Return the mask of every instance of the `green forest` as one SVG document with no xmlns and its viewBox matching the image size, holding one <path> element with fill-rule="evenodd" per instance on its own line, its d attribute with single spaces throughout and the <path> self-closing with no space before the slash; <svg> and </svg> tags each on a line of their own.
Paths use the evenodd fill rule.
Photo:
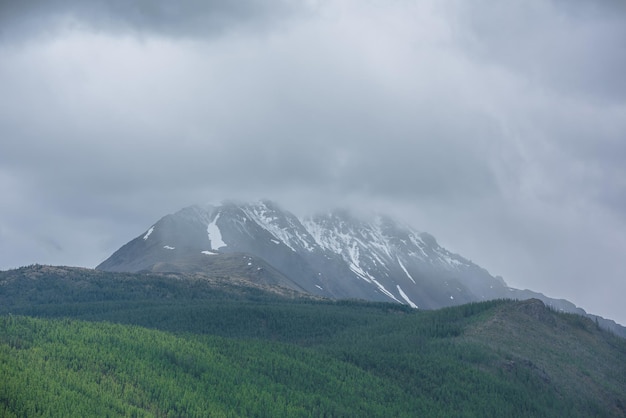
<svg viewBox="0 0 626 418">
<path fill-rule="evenodd" d="M 433 311 L 417 311 L 398 304 L 319 300 L 303 297 L 289 297 L 224 282 L 166 276 L 120 275 L 65 268 L 33 276 L 34 269 L 0 274 L 0 416 L 5 417 L 240 417 L 363 417 L 485 417 L 626 416 L 626 341 L 600 329 L 591 319 L 551 311 L 538 301 L 489 301 Z"/>
</svg>

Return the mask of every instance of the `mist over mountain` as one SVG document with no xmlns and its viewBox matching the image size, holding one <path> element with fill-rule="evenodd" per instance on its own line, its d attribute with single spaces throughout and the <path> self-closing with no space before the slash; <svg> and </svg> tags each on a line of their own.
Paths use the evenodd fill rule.
<svg viewBox="0 0 626 418">
<path fill-rule="evenodd" d="M 294 290 L 334 299 L 358 299 L 402 303 L 414 308 L 433 309 L 472 302 L 503 298 L 521 299 L 538 298 L 554 309 L 586 315 L 584 310 L 565 300 L 553 299 L 539 293 L 509 287 L 501 277 L 494 277 L 488 271 L 471 261 L 440 246 L 431 234 L 414 230 L 383 215 L 367 217 L 355 215 L 345 210 L 335 210 L 301 219 L 268 199 L 253 203 L 227 202 L 217 205 L 191 206 L 164 217 L 97 266 L 98 270 L 117 272 L 203 272 L 219 269 L 227 274 L 263 276 L 263 280 Z M 623 331 L 616 323 L 597 317 L 606 328 Z"/>
</svg>

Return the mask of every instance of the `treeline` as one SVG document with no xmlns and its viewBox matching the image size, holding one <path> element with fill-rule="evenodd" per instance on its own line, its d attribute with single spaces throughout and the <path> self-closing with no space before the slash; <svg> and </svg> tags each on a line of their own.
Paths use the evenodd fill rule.
<svg viewBox="0 0 626 418">
<path fill-rule="evenodd" d="M 8 313 L 21 308 L 43 305 L 56 305 L 74 303 L 88 303 L 112 301 L 167 300 L 183 299 L 220 300 L 276 300 L 279 296 L 253 287 L 234 284 L 228 276 L 209 276 L 194 274 L 113 273 L 86 269 L 35 265 L 7 271 L 0 271 L 0 313 Z"/>
</svg>

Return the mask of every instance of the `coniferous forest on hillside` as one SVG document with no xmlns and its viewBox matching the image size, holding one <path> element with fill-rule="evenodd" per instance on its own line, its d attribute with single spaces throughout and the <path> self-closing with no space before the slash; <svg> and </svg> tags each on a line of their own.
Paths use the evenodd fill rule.
<svg viewBox="0 0 626 418">
<path fill-rule="evenodd" d="M 0 417 L 132 416 L 147 417 L 327 416 L 434 417 L 462 416 L 597 417 L 626 416 L 626 341 L 600 329 L 595 322 L 583 317 L 555 312 L 536 300 L 521 301 L 499 300 L 431 311 L 416 310 L 397 304 L 323 300 L 241 284 L 235 279 L 177 275 L 117 274 L 82 269 L 35 266 L 0 273 Z"/>
</svg>

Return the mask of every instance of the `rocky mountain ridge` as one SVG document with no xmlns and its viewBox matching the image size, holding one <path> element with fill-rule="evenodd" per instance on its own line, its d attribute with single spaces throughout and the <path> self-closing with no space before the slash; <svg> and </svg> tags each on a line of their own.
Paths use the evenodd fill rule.
<svg viewBox="0 0 626 418">
<path fill-rule="evenodd" d="M 301 219 L 272 202 L 265 200 L 254 203 L 227 202 L 220 205 L 191 206 L 164 217 L 100 264 L 97 269 L 111 272 L 170 271 L 205 271 L 209 268 L 225 268 L 222 258 L 238 256 L 255 272 L 262 272 L 278 285 L 318 296 L 337 299 L 350 298 L 401 303 L 417 308 L 432 309 L 472 302 L 502 298 L 523 299 L 538 298 L 553 309 L 586 315 L 585 311 L 564 300 L 549 298 L 539 293 L 511 288 L 503 280 L 470 261 L 441 247 L 431 234 L 416 231 L 385 216 L 361 219 L 344 210 L 333 211 Z M 606 321 L 605 328 L 615 328 L 615 322 Z"/>
</svg>

